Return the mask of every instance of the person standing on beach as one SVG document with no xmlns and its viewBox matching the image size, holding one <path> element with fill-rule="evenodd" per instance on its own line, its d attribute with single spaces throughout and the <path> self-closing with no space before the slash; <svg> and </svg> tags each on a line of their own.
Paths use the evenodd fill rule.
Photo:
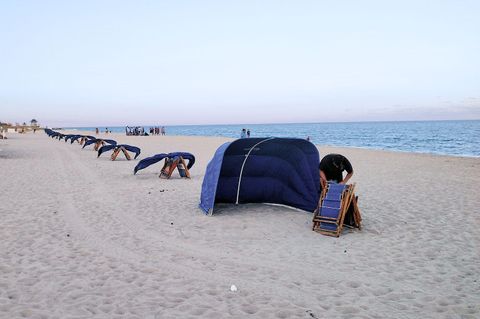
<svg viewBox="0 0 480 319">
<path fill-rule="evenodd" d="M 328 181 L 333 181 L 342 184 L 346 184 L 353 174 L 353 169 L 351 164 L 347 158 L 342 155 L 338 154 L 329 154 L 323 157 L 319 165 L 320 176 L 320 180 L 322 189 L 326 187 Z M 347 171 L 347 175 L 343 179 L 343 171 Z"/>
<path fill-rule="evenodd" d="M 97 127 L 95 131 L 96 133 L 94 134 L 98 135 L 99 133 L 99 129 Z"/>
<path fill-rule="evenodd" d="M 244 127 L 241 132 L 241 134 L 240 138 L 246 138 L 246 130 Z"/>
<path fill-rule="evenodd" d="M 105 130 L 106 135 L 107 134 L 108 134 L 109 131 L 107 127 Z"/>
<path fill-rule="evenodd" d="M 250 131 L 251 130 L 247 129 L 246 134 L 247 138 L 250 138 Z"/>
<path fill-rule="evenodd" d="M 162 126 L 161 129 L 161 135 L 166 135 L 166 131 L 164 126 Z"/>
</svg>

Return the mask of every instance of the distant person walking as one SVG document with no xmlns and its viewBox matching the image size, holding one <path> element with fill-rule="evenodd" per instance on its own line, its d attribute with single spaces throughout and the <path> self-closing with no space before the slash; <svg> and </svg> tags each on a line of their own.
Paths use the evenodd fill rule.
<svg viewBox="0 0 480 319">
<path fill-rule="evenodd" d="M 250 131 L 248 128 L 246 132 L 247 138 L 250 138 Z"/>
<path fill-rule="evenodd" d="M 95 133 L 97 136 L 99 134 L 99 130 L 100 129 L 96 128 Z"/>
<path fill-rule="evenodd" d="M 162 126 L 161 129 L 161 135 L 166 135 L 166 131 L 164 126 Z"/>
<path fill-rule="evenodd" d="M 109 131 L 107 127 L 105 130 L 106 135 L 107 134 L 108 134 Z"/>
<path fill-rule="evenodd" d="M 246 138 L 246 130 L 244 127 L 241 132 L 240 138 Z"/>
</svg>

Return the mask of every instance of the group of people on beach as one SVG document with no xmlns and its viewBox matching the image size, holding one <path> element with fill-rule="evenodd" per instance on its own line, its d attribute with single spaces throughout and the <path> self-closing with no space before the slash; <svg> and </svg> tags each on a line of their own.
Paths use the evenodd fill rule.
<svg viewBox="0 0 480 319">
<path fill-rule="evenodd" d="M 130 127 L 126 126 L 126 135 L 131 136 L 138 136 L 159 135 L 166 135 L 166 130 L 164 126 L 160 127 L 150 127 L 149 129 L 149 133 L 145 132 L 145 128 L 140 126 L 134 127 Z"/>
<path fill-rule="evenodd" d="M 241 132 L 240 138 L 250 138 L 250 129 L 247 129 L 243 128 Z"/>
<path fill-rule="evenodd" d="M 125 129 L 126 135 L 129 136 L 144 136 L 149 134 L 146 134 L 144 127 L 139 126 L 133 127 L 126 126 Z"/>
<path fill-rule="evenodd" d="M 150 127 L 150 135 L 166 135 L 166 131 L 164 126 L 160 127 Z"/>
<path fill-rule="evenodd" d="M 133 127 L 126 126 L 125 131 L 127 136 L 138 136 L 159 135 L 166 135 L 166 130 L 164 126 L 160 127 L 150 127 L 149 129 L 149 133 L 146 132 L 144 127 L 139 126 Z"/>
<path fill-rule="evenodd" d="M 112 133 L 112 131 L 107 128 L 106 127 L 104 132 L 105 134 Z M 95 132 L 97 136 L 100 132 L 99 128 L 96 128 L 95 131 Z"/>
</svg>

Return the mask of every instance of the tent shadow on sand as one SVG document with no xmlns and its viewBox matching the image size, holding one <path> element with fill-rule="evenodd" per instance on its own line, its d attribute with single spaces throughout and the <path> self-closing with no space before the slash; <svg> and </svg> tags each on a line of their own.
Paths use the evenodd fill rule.
<svg viewBox="0 0 480 319">
<path fill-rule="evenodd" d="M 215 216 L 218 218 L 244 215 L 247 213 L 251 216 L 261 215 L 268 214 L 286 214 L 284 215 L 294 214 L 299 212 L 304 213 L 310 217 L 309 212 L 297 209 L 289 206 L 270 203 L 244 203 L 240 205 L 235 205 L 224 203 L 219 203 L 215 205 Z"/>
</svg>

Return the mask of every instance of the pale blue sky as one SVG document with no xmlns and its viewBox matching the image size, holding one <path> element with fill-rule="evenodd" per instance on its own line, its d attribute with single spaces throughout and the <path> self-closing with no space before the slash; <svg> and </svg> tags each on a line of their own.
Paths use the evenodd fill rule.
<svg viewBox="0 0 480 319">
<path fill-rule="evenodd" d="M 22 122 L 35 118 L 45 126 L 101 126 L 151 124 L 204 124 L 393 120 L 480 119 L 480 1 L 260 1 L 0 1 L 0 120 Z"/>
</svg>

